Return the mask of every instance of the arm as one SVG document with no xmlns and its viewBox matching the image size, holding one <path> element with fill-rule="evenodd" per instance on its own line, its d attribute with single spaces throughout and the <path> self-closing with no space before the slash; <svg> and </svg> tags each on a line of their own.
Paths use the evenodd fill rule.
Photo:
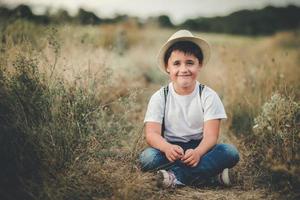
<svg viewBox="0 0 300 200">
<path fill-rule="evenodd" d="M 216 120 L 211 120 L 207 121 L 204 123 L 204 127 L 203 138 L 199 145 L 195 150 L 199 152 L 200 157 L 201 157 L 206 153 L 214 146 L 217 144 L 218 136 L 219 138 L 220 120 L 218 119 L 214 119 Z"/>
<path fill-rule="evenodd" d="M 147 122 L 145 126 L 145 128 L 146 140 L 149 145 L 165 153 L 168 160 L 172 162 L 182 157 L 183 153 L 183 149 L 180 146 L 171 144 L 166 141 L 161 135 L 161 124 L 156 122 Z"/>
<path fill-rule="evenodd" d="M 155 148 L 161 150 L 159 151 L 165 152 L 165 149 L 170 145 L 161 135 L 161 124 L 156 122 L 147 122 L 145 126 L 145 128 L 146 140 L 149 145 Z"/>
<path fill-rule="evenodd" d="M 203 139 L 202 140 L 198 146 L 194 149 L 188 149 L 185 154 L 182 160 L 187 165 L 195 167 L 198 163 L 203 155 L 209 151 L 212 147 L 216 145 L 219 135 L 220 123 L 220 119 L 215 119 L 213 120 L 209 120 L 204 123 Z"/>
</svg>

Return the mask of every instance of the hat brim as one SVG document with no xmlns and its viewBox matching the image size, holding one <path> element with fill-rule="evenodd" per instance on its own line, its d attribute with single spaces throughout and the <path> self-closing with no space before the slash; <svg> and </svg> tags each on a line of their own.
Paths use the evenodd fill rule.
<svg viewBox="0 0 300 200">
<path fill-rule="evenodd" d="M 164 57 L 166 52 L 170 46 L 179 41 L 189 41 L 194 43 L 197 45 L 198 45 L 202 52 L 203 56 L 202 66 L 204 66 L 207 64 L 210 57 L 210 47 L 208 43 L 204 40 L 200 38 L 196 37 L 179 37 L 181 38 L 176 38 L 168 41 L 162 46 L 159 52 L 157 57 L 158 59 L 158 65 L 161 71 L 162 71 L 165 73 L 167 73 L 166 68 L 164 61 Z"/>
</svg>

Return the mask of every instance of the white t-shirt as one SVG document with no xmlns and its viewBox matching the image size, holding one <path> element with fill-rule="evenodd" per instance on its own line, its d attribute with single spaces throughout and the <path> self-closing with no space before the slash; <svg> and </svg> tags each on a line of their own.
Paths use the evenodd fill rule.
<svg viewBox="0 0 300 200">
<path fill-rule="evenodd" d="M 169 91 L 167 97 L 167 101 L 165 111 L 165 127 L 164 136 L 167 141 L 180 142 L 187 142 L 191 140 L 198 140 L 202 138 L 203 132 L 203 126 L 205 121 L 213 119 L 222 119 L 227 118 L 223 105 L 217 93 L 210 88 L 205 86 L 200 99 L 199 90 L 199 83 L 197 80 L 195 90 L 191 94 L 185 95 L 180 95 L 175 92 L 172 82 L 169 85 Z M 155 92 L 152 96 L 149 102 L 145 117 L 144 122 L 157 122 L 162 124 L 164 114 L 164 110 L 165 104 L 163 87 Z"/>
</svg>

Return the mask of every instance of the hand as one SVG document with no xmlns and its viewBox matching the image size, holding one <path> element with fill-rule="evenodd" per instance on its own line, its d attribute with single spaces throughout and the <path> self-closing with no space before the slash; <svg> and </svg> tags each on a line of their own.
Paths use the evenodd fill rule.
<svg viewBox="0 0 300 200">
<path fill-rule="evenodd" d="M 183 149 L 180 146 L 171 144 L 165 151 L 165 154 L 167 158 L 170 162 L 174 162 L 174 161 L 179 159 L 183 157 L 184 153 Z"/>
<path fill-rule="evenodd" d="M 186 150 L 185 154 L 181 159 L 181 161 L 187 165 L 192 167 L 196 167 L 200 160 L 201 156 L 195 149 L 189 149 L 187 150 Z"/>
</svg>

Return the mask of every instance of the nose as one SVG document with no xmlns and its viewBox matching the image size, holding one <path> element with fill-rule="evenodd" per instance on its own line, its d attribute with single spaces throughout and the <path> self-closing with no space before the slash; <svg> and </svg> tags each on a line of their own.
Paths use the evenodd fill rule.
<svg viewBox="0 0 300 200">
<path fill-rule="evenodd" d="M 189 72 L 188 71 L 187 65 L 183 64 L 182 64 L 180 68 L 180 72 L 185 73 Z"/>
</svg>

